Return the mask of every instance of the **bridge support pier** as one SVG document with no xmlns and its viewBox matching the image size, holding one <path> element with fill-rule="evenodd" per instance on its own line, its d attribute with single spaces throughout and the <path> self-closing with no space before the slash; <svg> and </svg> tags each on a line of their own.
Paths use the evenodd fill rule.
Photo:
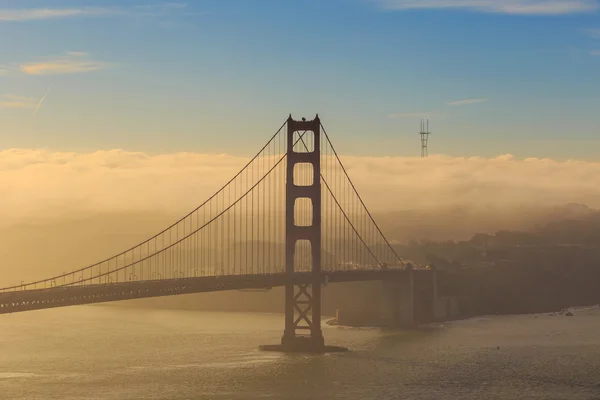
<svg viewBox="0 0 600 400">
<path fill-rule="evenodd" d="M 410 267 L 406 274 L 397 279 L 388 281 L 381 281 L 383 286 L 379 300 L 379 316 L 380 324 L 384 326 L 405 327 L 414 327 L 416 323 L 415 314 L 415 299 L 414 272 Z"/>
</svg>

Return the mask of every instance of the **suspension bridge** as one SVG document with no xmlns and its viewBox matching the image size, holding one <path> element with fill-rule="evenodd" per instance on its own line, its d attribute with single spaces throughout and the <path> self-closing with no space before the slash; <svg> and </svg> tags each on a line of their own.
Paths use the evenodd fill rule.
<svg viewBox="0 0 600 400">
<path fill-rule="evenodd" d="M 328 283 L 375 280 L 392 281 L 400 279 L 412 272 L 386 239 L 359 194 L 317 115 L 313 120 L 295 120 L 290 116 L 253 158 L 212 196 L 195 209 L 165 229 L 144 241 L 119 253 L 94 264 L 49 278 L 0 288 L 0 314 L 76 305 L 204 292 L 285 287 L 285 327 L 281 347 L 285 349 L 322 349 L 324 345 L 321 327 L 321 286 Z"/>
</svg>

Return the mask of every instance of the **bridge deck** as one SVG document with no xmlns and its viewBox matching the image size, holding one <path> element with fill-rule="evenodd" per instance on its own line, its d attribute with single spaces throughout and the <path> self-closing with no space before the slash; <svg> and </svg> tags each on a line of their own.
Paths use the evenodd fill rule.
<svg viewBox="0 0 600 400">
<path fill-rule="evenodd" d="M 243 275 L 187 278 L 164 280 L 152 280 L 118 283 L 98 284 L 82 286 L 61 286 L 53 288 L 0 293 L 0 314 L 12 313 L 67 306 L 108 302 L 185 294 L 247 289 L 259 289 L 283 286 L 289 281 L 285 273 L 260 275 Z M 331 283 L 382 280 L 396 278 L 406 274 L 406 270 L 352 270 L 348 271 L 322 272 L 320 279 L 322 283 L 327 282 Z M 292 282 L 296 284 L 306 284 L 312 281 L 312 272 L 298 272 L 293 275 Z M 427 271 L 413 271 L 422 273 Z"/>
</svg>

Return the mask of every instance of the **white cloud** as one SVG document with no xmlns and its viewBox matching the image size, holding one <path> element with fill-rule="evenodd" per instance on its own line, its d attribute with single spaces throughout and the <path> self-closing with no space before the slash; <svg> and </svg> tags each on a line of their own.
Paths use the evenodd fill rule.
<svg viewBox="0 0 600 400">
<path fill-rule="evenodd" d="M 90 7 L 68 8 L 31 8 L 9 9 L 0 9 L 0 22 L 15 22 L 80 17 L 96 17 L 119 16 L 142 17 L 157 17 L 173 15 L 199 15 L 196 13 L 187 13 L 183 11 L 188 6 L 184 3 L 161 3 L 163 4 L 141 5 L 130 7 Z"/>
<path fill-rule="evenodd" d="M 37 61 L 25 63 L 19 66 L 20 71 L 29 75 L 48 75 L 65 74 L 89 72 L 109 68 L 111 64 L 104 62 L 96 61 L 89 58 L 87 53 L 81 52 L 68 52 L 66 56 L 52 58 L 48 58 Z"/>
<path fill-rule="evenodd" d="M 0 224 L 35 221 L 40 218 L 70 214 L 96 214 L 101 212 L 156 211 L 183 213 L 192 209 L 212 194 L 247 162 L 246 158 L 229 155 L 186 153 L 152 155 L 119 150 L 103 151 L 92 153 L 64 153 L 45 150 L 0 150 L 0 187 L 4 188 L 0 200 Z M 494 206 L 508 208 L 523 205 L 560 205 L 572 202 L 585 203 L 593 207 L 600 207 L 600 162 L 567 161 L 563 162 L 537 158 L 518 160 L 509 155 L 492 158 L 473 157 L 463 158 L 435 155 L 427 158 L 393 157 L 342 157 L 349 173 L 368 206 L 375 211 L 464 206 L 471 208 Z"/>
<path fill-rule="evenodd" d="M 24 8 L 22 9 L 0 9 L 0 21 L 26 21 L 64 18 L 80 16 L 103 16 L 120 13 L 118 8 L 30 8 L 28 9 Z"/>
<path fill-rule="evenodd" d="M 433 114 L 430 112 L 418 112 L 414 113 L 399 113 L 389 114 L 388 117 L 393 119 L 400 118 L 424 118 L 429 117 Z"/>
<path fill-rule="evenodd" d="M 499 13 L 523 15 L 556 15 L 591 12 L 597 10 L 599 5 L 597 0 L 373 0 L 381 7 L 385 9 L 392 10 L 429 9 L 460 9 L 478 12 L 493 13 Z"/>
<path fill-rule="evenodd" d="M 447 105 L 454 106 L 458 106 L 474 104 L 485 102 L 489 99 L 485 98 L 476 98 L 474 99 L 469 99 L 454 101 L 447 103 Z"/>
</svg>

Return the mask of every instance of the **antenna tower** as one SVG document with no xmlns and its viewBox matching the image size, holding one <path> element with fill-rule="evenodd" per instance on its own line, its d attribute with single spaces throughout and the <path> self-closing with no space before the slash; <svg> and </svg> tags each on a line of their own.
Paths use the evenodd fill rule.
<svg viewBox="0 0 600 400">
<path fill-rule="evenodd" d="M 421 123 L 420 135 L 421 137 L 421 157 L 423 158 L 428 156 L 428 137 L 430 133 L 429 130 L 429 120 L 423 120 L 422 118 Z"/>
</svg>

